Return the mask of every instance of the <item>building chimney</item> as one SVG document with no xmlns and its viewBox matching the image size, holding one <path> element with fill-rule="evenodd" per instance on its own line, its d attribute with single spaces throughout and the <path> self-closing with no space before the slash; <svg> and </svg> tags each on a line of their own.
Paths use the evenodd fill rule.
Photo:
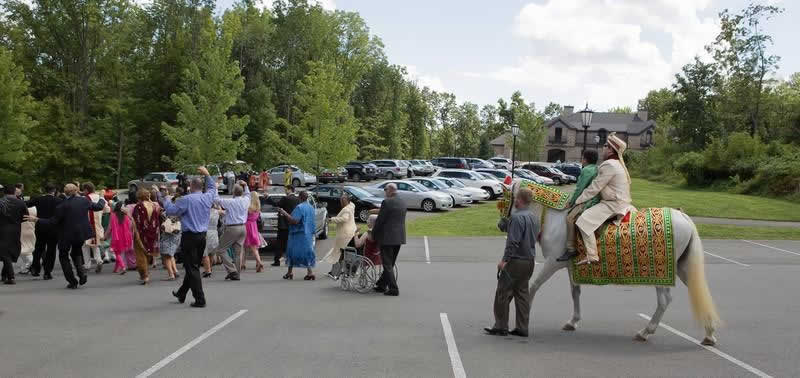
<svg viewBox="0 0 800 378">
<path fill-rule="evenodd" d="M 563 107 L 563 109 L 561 115 L 566 117 L 567 116 L 572 115 L 574 111 L 574 106 L 570 105 L 567 105 Z"/>
<path fill-rule="evenodd" d="M 647 121 L 648 119 L 648 111 L 646 110 L 638 110 L 637 113 L 637 117 L 642 121 Z"/>
</svg>

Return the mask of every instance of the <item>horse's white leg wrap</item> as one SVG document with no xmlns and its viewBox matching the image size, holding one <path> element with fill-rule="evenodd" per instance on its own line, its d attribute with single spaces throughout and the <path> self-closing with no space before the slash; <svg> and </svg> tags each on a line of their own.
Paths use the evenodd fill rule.
<svg viewBox="0 0 800 378">
<path fill-rule="evenodd" d="M 670 289 L 665 287 L 656 287 L 657 295 L 657 307 L 647 326 L 636 334 L 635 339 L 639 341 L 645 341 L 650 335 L 654 334 L 668 306 L 672 300 Z"/>
</svg>

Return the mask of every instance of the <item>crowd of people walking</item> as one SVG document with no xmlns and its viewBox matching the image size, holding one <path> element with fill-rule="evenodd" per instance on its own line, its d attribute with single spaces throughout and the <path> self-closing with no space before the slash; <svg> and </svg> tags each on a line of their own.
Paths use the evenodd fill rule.
<svg viewBox="0 0 800 378">
<path fill-rule="evenodd" d="M 268 244 L 259 232 L 261 205 L 259 193 L 251 190 L 247 182 L 240 180 L 234 185 L 232 198 L 219 198 L 215 181 L 203 166 L 199 170 L 203 177 L 190 180 L 185 191 L 180 185 L 171 196 L 165 187 L 140 188 L 124 201 L 118 201 L 115 192 L 108 188 L 97 194 L 92 183 L 67 183 L 60 194 L 54 185 L 46 185 L 44 194 L 24 202 L 21 185 L 3 187 L 3 196 L 0 200 L 0 260 L 3 264 L 2 282 L 16 285 L 14 263 L 21 262 L 20 273 L 51 280 L 57 254 L 68 289 L 76 289 L 87 284 L 89 271 L 94 267 L 96 273 L 101 273 L 104 264 L 114 263 L 113 273 L 123 275 L 130 270 L 137 270 L 139 285 L 148 285 L 159 258 L 166 273 L 165 281 L 174 281 L 181 277 L 176 265 L 184 264 L 183 284 L 171 293 L 183 304 L 190 291 L 194 299 L 192 307 L 206 307 L 206 299 L 201 280 L 211 278 L 214 263 L 220 263 L 226 271 L 225 281 L 239 281 L 246 266 L 246 254 L 250 253 L 255 261 L 257 274 L 266 270 L 258 251 Z M 342 197 L 342 210 L 330 220 L 339 226 L 335 245 L 323 259 L 333 264 L 330 277 L 337 280 L 341 271 L 342 247 L 355 246 L 364 249 L 364 253 L 374 264 L 384 263 L 384 273 L 374 290 L 395 296 L 399 294 L 393 268 L 401 244 L 405 244 L 405 206 L 394 197 L 397 188 L 390 184 L 386 189 L 386 200 L 380 211 L 370 216 L 366 233 L 358 233 L 354 215 L 354 206 L 346 196 Z M 308 192 L 295 193 L 291 184 L 287 184 L 279 206 L 277 247 L 272 265 L 278 266 L 284 257 L 287 269 L 284 279 L 293 280 L 295 268 L 306 269 L 304 280 L 317 280 L 314 271 L 317 261 L 315 250 L 315 210 L 308 201 Z"/>
</svg>

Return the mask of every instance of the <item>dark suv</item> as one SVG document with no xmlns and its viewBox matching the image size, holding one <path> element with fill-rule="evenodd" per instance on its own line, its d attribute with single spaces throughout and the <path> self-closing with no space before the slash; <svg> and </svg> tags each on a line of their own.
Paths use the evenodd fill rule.
<svg viewBox="0 0 800 378">
<path fill-rule="evenodd" d="M 472 169 L 466 159 L 462 158 L 448 157 L 441 157 L 430 160 L 432 164 L 439 167 L 449 169 Z"/>
<path fill-rule="evenodd" d="M 347 176 L 349 180 L 357 181 L 366 180 L 368 181 L 376 178 L 377 171 L 377 167 L 373 164 L 364 162 L 352 161 L 344 165 L 347 172 Z"/>
<path fill-rule="evenodd" d="M 530 163 L 522 166 L 523 169 L 527 169 L 535 173 L 540 176 L 549 178 L 553 180 L 556 185 L 561 185 L 569 182 L 570 181 L 565 174 L 557 172 L 545 166 L 537 164 L 530 164 Z"/>
</svg>

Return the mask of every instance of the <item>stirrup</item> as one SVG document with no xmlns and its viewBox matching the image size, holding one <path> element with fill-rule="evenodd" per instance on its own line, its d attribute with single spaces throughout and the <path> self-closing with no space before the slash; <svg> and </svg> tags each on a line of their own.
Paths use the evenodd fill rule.
<svg viewBox="0 0 800 378">
<path fill-rule="evenodd" d="M 599 262 L 599 258 L 598 260 L 591 260 L 587 257 L 576 263 L 576 265 L 590 265 L 594 263 L 598 263 Z"/>
</svg>

